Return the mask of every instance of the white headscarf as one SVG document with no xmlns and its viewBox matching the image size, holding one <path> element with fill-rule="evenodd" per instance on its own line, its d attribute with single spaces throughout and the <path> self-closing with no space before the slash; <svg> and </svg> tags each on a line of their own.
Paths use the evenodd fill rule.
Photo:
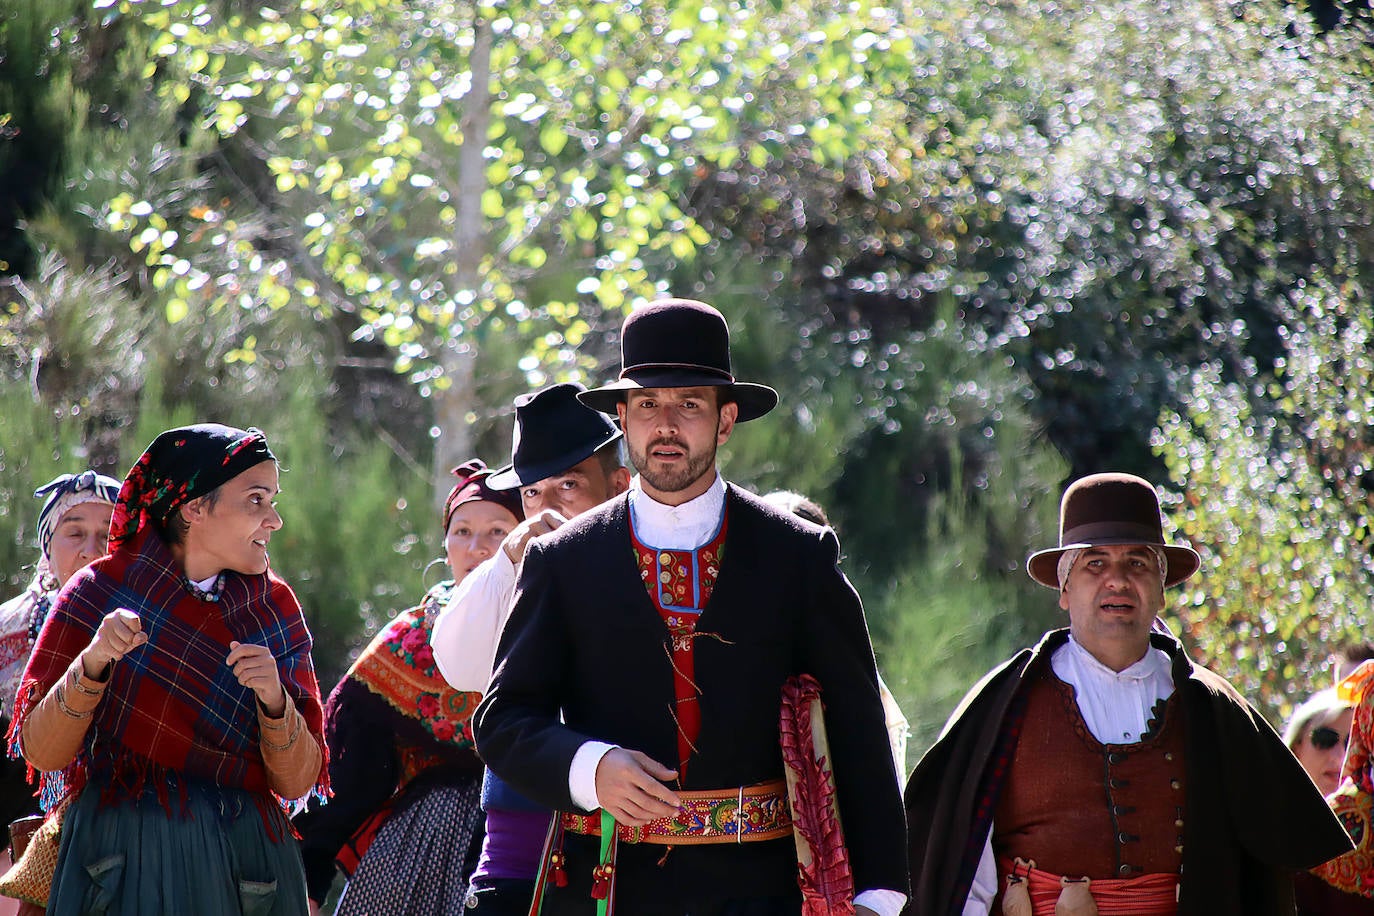
<svg viewBox="0 0 1374 916">
<path fill-rule="evenodd" d="M 113 506 L 117 500 L 121 484 L 112 478 L 88 469 L 78 474 L 66 474 L 60 475 L 34 491 L 34 497 L 47 497 L 38 517 L 37 530 L 41 555 L 37 570 L 40 578 L 47 577 L 51 570 L 51 545 L 57 526 L 69 511 L 79 505 L 91 502 L 101 502 Z"/>
<path fill-rule="evenodd" d="M 1077 560 L 1087 548 L 1074 548 L 1066 550 L 1060 555 L 1057 565 L 1057 577 L 1060 590 L 1063 591 L 1070 573 Z M 1162 585 L 1167 580 L 1168 561 L 1166 555 L 1162 547 L 1151 545 L 1141 545 L 1148 548 L 1157 558 Z"/>
</svg>

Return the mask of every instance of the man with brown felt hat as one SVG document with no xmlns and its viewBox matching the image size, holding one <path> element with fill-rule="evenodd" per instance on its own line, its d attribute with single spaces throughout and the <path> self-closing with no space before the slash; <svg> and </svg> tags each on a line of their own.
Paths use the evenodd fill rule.
<svg viewBox="0 0 1374 916">
<path fill-rule="evenodd" d="M 720 477 L 715 457 L 737 424 L 765 416 L 777 403 L 776 391 L 733 377 L 726 320 L 706 303 L 672 298 L 634 311 L 622 328 L 622 371 L 615 382 L 579 395 L 584 403 L 619 417 L 636 475 L 628 492 L 530 544 L 488 692 L 475 717 L 478 748 L 490 768 L 528 796 L 562 812 L 550 846 L 542 902 L 544 916 L 588 914 L 613 907 L 626 916 L 791 916 L 801 913 L 797 857 L 783 776 L 779 715 L 784 681 L 803 672 L 816 678 L 830 711 L 830 753 L 858 913 L 896 916 L 908 893 L 902 813 L 871 648 L 859 598 L 839 569 L 835 533 L 769 505 Z"/>
<path fill-rule="evenodd" d="M 1056 590 L 1070 621 L 989 674 L 965 697 L 909 779 L 905 793 L 914 892 L 911 912 L 931 916 L 1001 913 L 1109 912 L 1190 916 L 1294 914 L 1292 875 L 1344 852 L 1351 843 L 1312 783 L 1272 728 L 1224 679 L 1191 661 L 1177 640 L 1155 624 L 1166 590 L 1196 573 L 1201 560 L 1189 546 L 1166 543 L 1157 493 L 1147 481 L 1131 475 L 1106 472 L 1071 483 L 1061 502 L 1059 546 L 1031 554 L 1026 567 L 1034 581 Z"/>
</svg>

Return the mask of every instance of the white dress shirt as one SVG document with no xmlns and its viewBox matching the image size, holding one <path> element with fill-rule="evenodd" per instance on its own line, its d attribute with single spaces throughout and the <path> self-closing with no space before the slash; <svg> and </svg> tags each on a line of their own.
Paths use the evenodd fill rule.
<svg viewBox="0 0 1374 916">
<path fill-rule="evenodd" d="M 1118 673 L 1099 661 L 1070 636 L 1067 643 L 1055 651 L 1051 658 L 1051 670 L 1062 681 L 1073 687 L 1078 708 L 1091 734 L 1102 744 L 1132 744 L 1138 742 L 1147 729 L 1153 710 L 1159 701 L 1172 696 L 1171 659 L 1163 650 L 1150 647 L 1139 661 Z M 998 889 L 991 826 L 968 898 L 962 912 L 964 916 L 989 916 L 993 899 Z"/>
<path fill-rule="evenodd" d="M 455 690 L 485 692 L 491 675 L 502 630 L 510 615 L 518 570 L 502 548 L 474 569 L 458 584 L 449 600 L 436 616 L 430 640 L 435 662 L 442 676 Z"/>
</svg>

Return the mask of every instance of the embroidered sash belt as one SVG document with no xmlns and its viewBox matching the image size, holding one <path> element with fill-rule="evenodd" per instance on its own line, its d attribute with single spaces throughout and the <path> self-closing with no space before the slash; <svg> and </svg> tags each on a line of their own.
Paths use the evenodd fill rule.
<svg viewBox="0 0 1374 916">
<path fill-rule="evenodd" d="M 677 793 L 682 803 L 677 815 L 652 821 L 642 826 L 616 825 L 616 838 L 622 842 L 682 845 L 759 842 L 790 836 L 792 832 L 792 818 L 787 799 L 785 780 L 778 779 L 751 786 L 719 790 L 683 791 Z M 560 815 L 564 830 L 581 835 L 601 836 L 601 814 L 600 810 L 587 814 L 565 812 Z"/>
</svg>

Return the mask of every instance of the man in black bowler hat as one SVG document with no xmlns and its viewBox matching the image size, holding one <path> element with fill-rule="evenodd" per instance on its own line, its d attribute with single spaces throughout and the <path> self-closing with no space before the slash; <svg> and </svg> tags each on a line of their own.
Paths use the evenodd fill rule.
<svg viewBox="0 0 1374 916">
<path fill-rule="evenodd" d="M 622 328 L 622 370 L 617 382 L 579 395 L 583 402 L 619 417 L 636 475 L 629 491 L 529 545 L 487 695 L 474 718 L 478 748 L 490 768 L 529 797 L 560 811 L 540 891 L 545 916 L 592 913 L 612 906 L 628 916 L 797 916 L 803 906 L 779 742 L 779 710 L 784 681 L 807 673 L 817 680 L 829 711 L 830 755 L 858 913 L 897 916 L 909 888 L 903 852 L 904 824 L 870 642 L 859 599 L 839 569 L 835 533 L 793 516 L 722 480 L 716 468 L 716 449 L 729 439 L 735 423 L 761 418 L 778 403 L 772 388 L 737 381 L 731 372 L 728 329 L 721 313 L 705 303 L 670 298 L 632 312 Z"/>
<path fill-rule="evenodd" d="M 1151 483 L 1133 475 L 1103 472 L 1079 479 L 1067 487 L 1060 506 L 1060 545 L 1033 553 L 1026 564 L 1030 578 L 1056 592 L 1069 621 L 983 678 L 967 695 L 911 776 L 906 789 L 914 912 L 926 916 L 979 916 L 996 913 L 1126 913 L 1154 916 L 1291 916 L 1295 911 L 1292 875 L 1350 849 L 1349 839 L 1304 771 L 1266 721 L 1222 678 L 1192 661 L 1177 640 L 1155 624 L 1167 590 L 1197 572 L 1201 559 L 1189 546 L 1165 542 L 1159 500 Z"/>
<path fill-rule="evenodd" d="M 621 431 L 605 416 L 581 403 L 576 396 L 587 389 L 580 384 L 562 383 L 516 397 L 511 463 L 493 473 L 487 484 L 497 490 L 519 489 L 525 520 L 504 539 L 501 550 L 466 576 L 436 620 L 431 640 L 437 667 L 454 689 L 482 692 L 487 688 L 501 630 L 509 613 L 517 574 L 531 539 L 559 528 L 569 520 L 627 489 L 631 477 L 621 458 Z M 549 809 L 528 800 L 488 772 L 483 787 L 483 805 L 487 818 L 483 849 L 473 878 L 469 905 L 475 914 L 526 915 L 549 819 Z"/>
</svg>

